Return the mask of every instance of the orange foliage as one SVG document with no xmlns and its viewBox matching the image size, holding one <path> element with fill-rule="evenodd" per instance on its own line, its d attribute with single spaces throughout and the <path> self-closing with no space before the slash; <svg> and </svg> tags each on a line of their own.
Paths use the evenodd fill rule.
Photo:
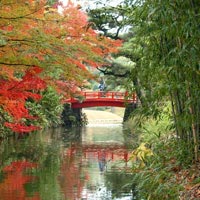
<svg viewBox="0 0 200 200">
<path fill-rule="evenodd" d="M 87 15 L 70 2 L 67 6 L 58 5 L 63 8 L 63 13 L 59 13 L 57 10 L 57 4 L 52 7 L 46 6 L 46 1 L 44 0 L 36 2 L 37 1 L 19 1 L 16 4 L 14 0 L 8 4 L 3 0 L 0 13 L 2 24 L 0 28 L 2 32 L 3 40 L 6 43 L 0 47 L 0 63 L 9 64 L 10 67 L 17 64 L 20 66 L 38 65 L 46 69 L 47 73 L 56 69 L 54 68 L 62 68 L 64 74 L 67 82 L 68 77 L 76 82 L 77 86 L 81 86 L 83 78 L 77 78 L 81 76 L 87 78 L 90 72 L 84 73 L 87 69 L 87 65 L 95 67 L 100 66 L 105 63 L 104 58 L 110 55 L 110 53 L 115 53 L 121 44 L 121 41 L 115 41 L 105 37 L 99 37 L 97 33 L 93 30 L 87 20 Z"/>
<path fill-rule="evenodd" d="M 115 53 L 121 44 L 121 41 L 115 41 L 105 37 L 99 37 L 97 32 L 93 30 L 87 20 L 87 15 L 71 3 L 66 6 L 57 3 L 52 7 L 46 5 L 46 0 L 35 1 L 29 0 L 25 2 L 22 0 L 16 2 L 15 0 L 1 0 L 0 15 L 1 20 L 0 31 L 1 32 L 0 41 L 0 104 L 4 110 L 13 117 L 13 121 L 5 124 L 14 131 L 19 131 L 20 126 L 24 132 L 28 132 L 28 130 L 22 122 L 24 118 L 32 118 L 25 107 L 25 103 L 28 97 L 38 101 L 41 97 L 37 92 L 45 88 L 44 79 L 48 85 L 53 85 L 61 94 L 70 95 L 77 92 L 78 88 L 84 87 L 84 80 L 93 78 L 87 67 L 98 67 L 105 64 L 105 58 L 109 57 L 111 53 Z M 17 78 L 16 74 L 25 73 L 21 80 Z M 57 9 L 58 5 L 62 7 L 63 12 L 59 13 Z M 45 70 L 42 73 L 42 80 L 38 75 L 40 72 L 41 68 Z M 36 130 L 31 125 L 29 130 Z M 64 89 L 63 85 L 69 86 Z M 41 66 L 34 68 L 31 66 Z"/>
</svg>

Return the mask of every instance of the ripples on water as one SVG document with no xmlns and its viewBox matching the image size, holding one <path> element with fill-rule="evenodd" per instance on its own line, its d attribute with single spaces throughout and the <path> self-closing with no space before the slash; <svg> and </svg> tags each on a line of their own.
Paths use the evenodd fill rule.
<svg viewBox="0 0 200 200">
<path fill-rule="evenodd" d="M 128 163 L 129 154 L 124 143 L 121 124 L 91 124 L 81 129 L 66 130 L 60 129 L 48 130 L 43 133 L 33 134 L 27 137 L 19 139 L 12 139 L 1 142 L 0 151 L 1 155 L 0 192 L 0 200 L 76 200 L 128 200 L 132 199 L 131 188 L 122 188 L 131 178 L 131 174 L 120 173 L 126 169 L 129 170 L 129 161 Z"/>
</svg>

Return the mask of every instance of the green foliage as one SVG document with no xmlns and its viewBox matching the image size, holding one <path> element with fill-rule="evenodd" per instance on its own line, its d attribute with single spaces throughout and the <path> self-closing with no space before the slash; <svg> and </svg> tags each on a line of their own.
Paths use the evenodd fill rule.
<svg viewBox="0 0 200 200">
<path fill-rule="evenodd" d="M 191 165 L 192 161 L 192 148 L 189 148 L 187 144 L 178 142 L 176 139 L 170 139 L 170 140 L 154 144 L 154 155 L 145 160 L 145 166 L 141 169 L 134 165 L 133 172 L 135 171 L 138 173 L 134 173 L 132 183 L 136 185 L 137 194 L 139 199 L 159 200 L 161 199 L 165 200 L 170 199 L 174 200 L 178 199 L 179 193 L 182 189 L 183 191 L 184 182 L 177 183 L 179 182 L 178 172 L 182 169 Z"/>
<path fill-rule="evenodd" d="M 79 126 L 83 126 L 87 124 L 87 116 L 83 113 L 81 109 L 72 109 L 69 104 L 65 104 L 64 107 L 62 114 L 62 121 L 64 126 L 69 127 Z"/>
<path fill-rule="evenodd" d="M 34 123 L 39 123 L 36 125 L 50 126 L 59 126 L 57 125 L 61 124 L 61 114 L 63 110 L 63 107 L 60 100 L 62 99 L 52 87 L 48 87 L 43 93 L 42 96 L 44 97 L 40 100 L 42 101 L 36 102 L 29 101 L 27 102 L 27 106 L 29 109 L 31 114 L 39 117 L 40 120 L 38 120 Z"/>
<path fill-rule="evenodd" d="M 7 121 L 11 120 L 11 118 L 0 106 L 0 138 L 5 138 L 12 134 L 11 130 L 4 126 L 4 123 Z"/>
<path fill-rule="evenodd" d="M 131 119 L 126 124 L 132 132 L 133 138 L 133 146 L 136 150 L 132 152 L 138 152 L 138 146 L 143 143 L 148 144 L 149 149 L 145 148 L 143 152 L 139 152 L 142 155 L 148 153 L 152 156 L 145 156 L 145 159 L 139 160 L 141 158 L 133 159 L 136 157 L 132 157 L 133 171 L 133 178 L 131 182 L 130 180 L 130 185 L 135 185 L 136 189 L 137 197 L 139 199 L 160 200 L 161 199 L 165 200 L 170 199 L 174 200 L 178 199 L 179 193 L 182 189 L 183 191 L 184 182 L 177 184 L 179 180 L 178 179 L 176 174 L 182 169 L 186 169 L 190 167 L 192 163 L 193 157 L 193 149 L 191 145 L 184 141 L 178 139 L 174 132 L 172 124 L 170 104 L 166 103 L 165 107 L 159 107 L 160 113 L 158 119 L 152 118 L 140 118 L 140 115 L 136 115 Z"/>
<path fill-rule="evenodd" d="M 199 72 L 199 56 L 200 51 L 199 44 L 199 26 L 200 20 L 198 16 L 199 11 L 199 2 L 195 0 L 177 0 L 173 2 L 166 0 L 162 1 L 156 0 L 148 0 L 144 1 L 135 1 L 134 6 L 127 1 L 127 10 L 126 15 L 129 19 L 129 22 L 132 27 L 131 32 L 128 39 L 121 50 L 121 54 L 129 58 L 135 63 L 135 67 L 131 71 L 130 80 L 133 84 L 142 107 L 141 111 L 143 115 L 156 117 L 159 113 L 158 107 L 161 102 L 170 100 L 172 105 L 172 112 L 175 129 L 179 139 L 192 143 L 194 148 L 195 160 L 198 160 L 199 146 L 199 134 L 200 130 L 199 121 L 199 116 L 200 104 L 199 97 L 200 93 L 199 89 L 200 85 Z"/>
<path fill-rule="evenodd" d="M 50 5 L 55 5 L 53 4 L 58 3 L 58 0 L 47 0 L 47 4 Z"/>
<path fill-rule="evenodd" d="M 127 132 L 130 131 L 133 138 L 132 145 L 133 149 L 140 145 L 141 141 L 147 143 L 151 145 L 161 140 L 165 140 L 166 138 L 170 137 L 173 132 L 174 132 L 172 116 L 171 115 L 171 109 L 170 102 L 167 102 L 158 108 L 159 112 L 156 118 L 143 116 L 143 111 L 141 115 L 140 107 L 132 113 L 132 117 L 126 122 L 125 121 L 125 126 L 127 130 Z"/>
<path fill-rule="evenodd" d="M 127 23 L 127 19 L 125 10 L 120 7 L 123 6 L 119 4 L 118 6 L 109 6 L 109 2 L 107 2 L 107 4 L 102 3 L 104 2 L 99 2 L 96 9 L 87 9 L 87 10 L 91 24 L 95 29 L 99 30 L 102 35 L 110 37 L 114 39 L 119 39 L 121 35 L 121 33 L 125 27 Z"/>
<path fill-rule="evenodd" d="M 124 40 L 125 36 L 127 37 L 126 33 L 130 24 L 127 15 L 126 9 L 128 2 L 126 1 L 117 2 L 115 6 L 108 1 L 104 2 L 100 1 L 95 1 L 97 5 L 97 9 L 88 9 L 87 11 L 89 16 L 89 20 L 92 26 L 99 31 L 100 35 L 107 36 L 114 39 L 120 39 Z M 133 68 L 134 64 L 128 56 L 124 55 L 123 51 L 119 53 L 112 55 L 112 59 L 108 59 L 109 63 L 102 66 L 98 70 L 105 75 L 104 76 L 107 86 L 107 90 L 114 90 L 118 91 L 125 90 L 127 86 L 132 89 L 132 82 L 129 82 L 128 80 L 130 73 L 130 69 Z"/>
</svg>

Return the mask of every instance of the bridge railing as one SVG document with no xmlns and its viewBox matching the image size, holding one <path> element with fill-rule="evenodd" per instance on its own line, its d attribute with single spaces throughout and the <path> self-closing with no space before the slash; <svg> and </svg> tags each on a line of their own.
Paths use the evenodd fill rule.
<svg viewBox="0 0 200 200">
<path fill-rule="evenodd" d="M 134 102 L 132 101 L 136 102 L 136 95 L 134 94 L 130 95 L 126 92 L 110 91 L 83 91 L 80 93 L 80 97 L 83 98 L 83 101 L 91 99 L 97 99 L 95 100 L 99 99 L 110 100 L 114 101 L 121 100 L 129 101 Z M 75 101 L 78 99 L 72 98 L 71 101 Z"/>
</svg>

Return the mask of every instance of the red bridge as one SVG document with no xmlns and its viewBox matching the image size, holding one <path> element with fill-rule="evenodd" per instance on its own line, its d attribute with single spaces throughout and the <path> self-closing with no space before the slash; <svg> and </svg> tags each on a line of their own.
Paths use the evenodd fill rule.
<svg viewBox="0 0 200 200">
<path fill-rule="evenodd" d="M 106 91 L 104 91 L 98 92 L 94 91 L 84 91 L 86 92 L 81 92 L 80 96 L 76 98 L 72 98 L 64 101 L 64 102 L 69 103 L 71 103 L 71 107 L 74 108 L 96 107 L 104 106 L 121 107 L 125 107 L 127 103 L 128 104 L 131 103 L 136 103 L 136 95 L 134 94 L 130 96 L 127 92 Z"/>
</svg>

